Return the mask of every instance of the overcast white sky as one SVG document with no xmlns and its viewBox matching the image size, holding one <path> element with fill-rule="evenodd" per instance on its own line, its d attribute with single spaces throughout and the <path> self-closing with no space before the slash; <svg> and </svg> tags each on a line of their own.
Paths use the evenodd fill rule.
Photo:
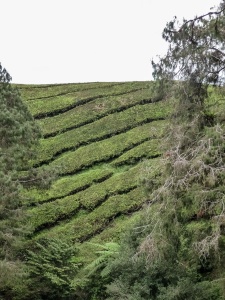
<svg viewBox="0 0 225 300">
<path fill-rule="evenodd" d="M 208 12 L 209 8 L 220 3 L 219 0 L 84 0 L 0 0 L 0 18 L 1 22 L 0 37 L 0 61 L 13 78 L 13 83 L 57 83 L 80 82 L 115 81 L 151 80 L 151 59 L 157 55 L 165 53 L 167 47 L 161 37 L 161 33 L 167 21 L 171 20 L 176 15 L 179 19 L 192 17 L 197 14 Z"/>
</svg>

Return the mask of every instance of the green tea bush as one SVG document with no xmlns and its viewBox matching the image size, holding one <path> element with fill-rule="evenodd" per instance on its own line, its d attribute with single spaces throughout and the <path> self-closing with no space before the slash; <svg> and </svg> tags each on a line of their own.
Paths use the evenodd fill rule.
<svg viewBox="0 0 225 300">
<path fill-rule="evenodd" d="M 69 84 L 55 84 L 29 85 L 17 85 L 18 89 L 19 89 L 24 100 L 28 101 L 32 101 L 41 98 L 48 98 L 53 97 L 59 95 L 65 95 L 70 93 L 79 92 L 91 89 L 98 89 L 101 87 L 106 87 L 110 88 L 117 83 L 88 83 L 76 84 L 71 83 Z"/>
<path fill-rule="evenodd" d="M 119 215 L 124 214 L 138 210 L 143 205 L 146 200 L 146 196 L 141 188 L 136 188 L 127 193 L 109 197 L 103 204 L 95 208 L 92 212 L 88 213 L 84 213 L 76 216 L 68 222 L 58 225 L 53 228 L 51 228 L 47 231 L 45 230 L 35 237 L 38 239 L 45 236 L 61 236 L 65 235 L 69 236 L 75 240 L 83 241 L 93 236 L 97 233 L 105 229 L 110 222 L 112 220 Z"/>
<path fill-rule="evenodd" d="M 28 206 L 48 201 L 52 201 L 58 198 L 61 198 L 73 193 L 79 192 L 80 190 L 84 190 L 89 187 L 94 183 L 101 181 L 103 181 L 111 176 L 113 172 L 112 168 L 94 168 L 96 169 L 91 169 L 76 175 L 62 177 L 53 182 L 50 188 L 46 190 L 34 188 L 27 189 L 22 191 L 23 197 L 23 202 Z"/>
<path fill-rule="evenodd" d="M 27 104 L 30 110 L 34 117 L 45 117 L 45 115 L 64 111 L 69 109 L 73 106 L 84 104 L 97 98 L 101 98 L 114 95 L 121 94 L 126 94 L 130 88 L 131 91 L 135 89 L 135 84 L 129 83 L 128 85 L 122 84 L 116 84 L 111 86 L 111 88 L 106 87 L 99 85 L 99 89 L 93 89 L 75 92 L 61 95 L 51 96 L 48 98 L 35 99 L 31 101 L 27 101 Z M 143 87 L 143 83 L 141 86 Z"/>
<path fill-rule="evenodd" d="M 96 141 L 105 139 L 122 132 L 125 132 L 131 129 L 158 118 L 161 114 L 155 112 L 153 108 L 152 104 L 146 104 L 144 105 L 138 105 L 121 112 L 109 115 L 101 119 L 91 123 L 83 126 L 79 128 L 74 129 L 50 138 L 41 140 L 40 147 L 38 150 L 39 155 L 37 159 L 38 162 L 51 160 L 56 154 L 66 150 L 79 148 L 79 146 L 92 143 Z M 148 136 L 153 136 L 158 137 L 162 131 L 164 126 L 165 126 L 163 121 L 153 121 L 152 124 L 152 129 Z"/>
<path fill-rule="evenodd" d="M 53 224 L 57 222 L 58 220 L 67 218 L 68 219 L 77 212 L 79 208 L 87 209 L 89 211 L 95 210 L 96 206 L 101 204 L 111 196 L 127 192 L 128 191 L 137 187 L 139 174 L 142 165 L 138 165 L 138 166 L 130 169 L 130 170 L 117 174 L 106 180 L 100 183 L 95 184 L 91 186 L 85 190 L 68 196 L 61 199 L 56 199 L 55 201 L 49 202 L 28 210 L 30 221 L 34 229 L 39 228 L 40 226 Z"/>
<path fill-rule="evenodd" d="M 148 123 L 141 126 L 139 126 L 124 133 L 114 136 L 102 141 L 92 143 L 89 145 L 78 148 L 76 151 L 71 151 L 66 153 L 62 155 L 51 163 L 50 162 L 50 166 L 55 167 L 60 167 L 59 174 L 69 174 L 77 172 L 77 171 L 100 162 L 104 162 L 117 157 L 121 155 L 122 153 L 147 140 L 151 138 L 151 132 L 152 124 Z"/>
<path fill-rule="evenodd" d="M 38 120 L 38 123 L 41 128 L 44 135 L 50 135 L 55 134 L 59 132 L 64 131 L 69 128 L 79 127 L 82 125 L 92 122 L 109 114 L 124 110 L 130 107 L 146 101 L 151 102 L 151 92 L 147 89 L 141 89 L 143 90 L 133 91 L 134 90 L 129 91 L 124 95 L 111 96 L 107 96 L 103 98 L 98 98 L 92 101 L 79 106 L 51 117 L 47 117 L 43 119 Z"/>
</svg>

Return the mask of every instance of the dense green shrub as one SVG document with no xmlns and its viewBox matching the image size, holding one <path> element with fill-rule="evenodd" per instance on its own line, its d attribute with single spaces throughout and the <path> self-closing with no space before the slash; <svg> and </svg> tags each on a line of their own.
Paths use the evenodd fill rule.
<svg viewBox="0 0 225 300">
<path fill-rule="evenodd" d="M 27 250 L 27 266 L 29 267 L 31 287 L 30 288 L 30 297 L 34 299 L 74 299 L 75 292 L 73 289 L 72 282 L 81 264 L 76 258 L 78 251 L 74 244 L 66 239 L 46 238 L 40 240 L 32 245 L 33 250 Z"/>
<path fill-rule="evenodd" d="M 224 299 L 221 290 L 221 285 L 219 281 L 212 281 L 210 277 L 206 277 L 199 272 L 200 267 L 200 262 L 186 264 L 186 262 L 181 260 L 179 254 L 183 247 L 179 243 L 179 235 L 175 236 L 169 241 L 161 241 L 161 245 L 154 245 L 150 239 L 146 242 L 146 236 L 150 235 L 155 227 L 146 225 L 146 215 L 142 215 L 138 223 L 134 224 L 130 230 L 126 233 L 124 238 L 121 243 L 121 248 L 115 259 L 110 261 L 107 267 L 111 272 L 106 279 L 110 282 L 107 286 L 107 299 L 113 299 L 154 300 L 178 299 L 176 300 L 190 299 L 209 300 Z M 163 239 L 163 234 L 159 238 Z"/>
</svg>

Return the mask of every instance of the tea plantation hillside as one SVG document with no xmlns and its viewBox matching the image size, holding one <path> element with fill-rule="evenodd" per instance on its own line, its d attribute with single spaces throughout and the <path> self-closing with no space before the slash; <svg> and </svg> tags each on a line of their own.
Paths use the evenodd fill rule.
<svg viewBox="0 0 225 300">
<path fill-rule="evenodd" d="M 146 166 L 146 158 L 152 164 L 157 163 L 157 157 L 161 155 L 159 140 L 167 123 L 166 118 L 170 109 L 170 102 L 165 103 L 152 98 L 151 87 L 152 82 L 128 82 L 124 83 L 92 83 L 49 85 L 17 85 L 22 97 L 40 126 L 43 136 L 40 142 L 39 155 L 34 164 L 37 169 L 48 165 L 58 169 L 59 176 L 47 191 L 31 188 L 25 192 L 24 200 L 27 205 L 33 232 L 33 238 L 38 239 L 43 236 L 68 235 L 75 241 L 84 242 L 94 238 L 103 241 L 111 240 L 117 236 L 135 214 L 148 200 L 147 196 L 140 184 L 142 171 Z"/>
</svg>

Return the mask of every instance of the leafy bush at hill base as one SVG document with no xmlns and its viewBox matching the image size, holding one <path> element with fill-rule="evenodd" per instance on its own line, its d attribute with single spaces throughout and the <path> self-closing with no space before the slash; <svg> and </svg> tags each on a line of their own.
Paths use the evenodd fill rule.
<svg viewBox="0 0 225 300">
<path fill-rule="evenodd" d="M 78 251 L 74 244 L 64 238 L 65 239 L 59 239 L 52 238 L 48 239 L 43 239 L 33 245 L 32 246 L 33 250 L 27 250 L 27 266 L 29 266 L 30 276 L 32 285 L 30 288 L 30 297 L 33 299 L 74 299 L 74 291 L 71 283 L 81 264 L 76 258 Z"/>
<path fill-rule="evenodd" d="M 137 256 L 138 249 L 141 243 L 145 238 L 147 234 L 151 232 L 152 228 L 148 228 L 146 224 L 146 215 L 142 215 L 139 221 L 132 225 L 129 231 L 125 231 L 124 237 L 121 241 L 121 246 L 119 251 L 114 257 L 114 259 L 109 259 L 106 265 L 100 265 L 100 270 L 90 277 L 89 288 L 93 288 L 93 292 L 85 299 L 118 299 L 147 300 L 151 299 L 164 300 L 168 299 L 175 300 L 190 300 L 194 299 L 199 300 L 220 300 L 224 299 L 221 290 L 221 285 L 220 281 L 213 282 L 209 277 L 207 281 L 199 272 L 199 266 L 198 264 L 189 268 L 184 264 L 178 262 L 177 249 L 173 249 L 173 245 L 168 245 L 164 253 L 164 257 L 160 257 L 154 263 L 146 264 L 146 254 Z M 106 289 L 101 290 L 99 285 L 95 281 L 98 276 L 100 285 L 106 285 Z"/>
</svg>

